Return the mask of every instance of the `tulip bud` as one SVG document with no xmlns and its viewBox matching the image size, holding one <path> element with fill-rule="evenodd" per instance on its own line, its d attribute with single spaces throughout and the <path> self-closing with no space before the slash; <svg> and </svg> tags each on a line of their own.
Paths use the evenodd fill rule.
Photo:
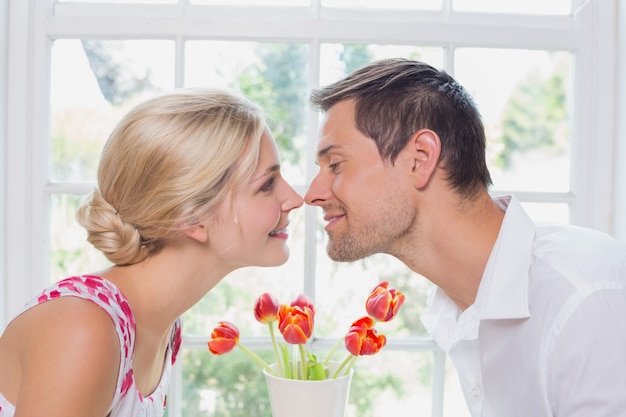
<svg viewBox="0 0 626 417">
<path fill-rule="evenodd" d="M 301 294 L 291 303 L 291 307 L 298 306 L 302 308 L 306 307 L 310 308 L 313 313 L 315 312 L 314 306 L 312 300 L 307 296 L 303 294 Z"/>
<path fill-rule="evenodd" d="M 401 292 L 394 289 L 388 289 L 388 282 L 385 281 L 377 285 L 372 291 L 366 301 L 366 310 L 369 316 L 378 321 L 386 322 L 394 318 L 400 307 L 403 304 L 405 297 Z"/>
<path fill-rule="evenodd" d="M 218 322 L 218 325 L 211 334 L 211 339 L 208 343 L 208 348 L 211 353 L 218 355 L 224 354 L 230 352 L 237 344 L 239 340 L 239 329 L 233 324 L 226 321 Z"/>
<path fill-rule="evenodd" d="M 277 320 L 278 318 L 278 312 L 279 304 L 276 298 L 268 293 L 264 293 L 256 301 L 254 309 L 254 313 L 256 320 L 263 324 L 267 324 Z"/>
</svg>

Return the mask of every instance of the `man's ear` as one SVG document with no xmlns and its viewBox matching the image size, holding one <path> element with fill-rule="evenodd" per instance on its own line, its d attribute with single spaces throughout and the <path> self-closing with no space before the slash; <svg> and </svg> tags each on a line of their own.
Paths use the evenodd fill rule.
<svg viewBox="0 0 626 417">
<path fill-rule="evenodd" d="M 413 181 L 413 185 L 418 189 L 424 188 L 429 182 L 438 164 L 441 150 L 441 145 L 439 136 L 433 131 L 428 129 L 421 129 L 414 134 L 409 143 L 408 148 L 411 156 Z"/>
<path fill-rule="evenodd" d="M 188 226 L 184 231 L 184 234 L 189 237 L 201 243 L 206 243 L 208 240 L 208 232 L 206 227 L 202 223 L 198 223 L 192 226 Z"/>
</svg>

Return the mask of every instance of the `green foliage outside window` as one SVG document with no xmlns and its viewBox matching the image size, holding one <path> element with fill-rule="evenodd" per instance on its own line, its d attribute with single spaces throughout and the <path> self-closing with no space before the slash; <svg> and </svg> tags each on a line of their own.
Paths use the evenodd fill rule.
<svg viewBox="0 0 626 417">
<path fill-rule="evenodd" d="M 560 154 L 566 151 L 569 143 L 569 115 L 567 103 L 567 87 L 563 74 L 568 72 L 558 65 L 547 75 L 536 72 L 530 74 L 521 81 L 510 97 L 505 107 L 502 115 L 501 126 L 502 133 L 496 142 L 500 142 L 501 148 L 496 158 L 496 164 L 503 168 L 511 168 L 514 155 L 525 152 L 541 152 L 549 154 Z"/>
</svg>

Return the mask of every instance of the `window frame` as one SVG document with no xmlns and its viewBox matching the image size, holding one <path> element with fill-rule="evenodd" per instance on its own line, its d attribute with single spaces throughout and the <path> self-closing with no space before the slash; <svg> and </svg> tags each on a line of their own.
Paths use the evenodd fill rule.
<svg viewBox="0 0 626 417">
<path fill-rule="evenodd" d="M 575 16 L 540 16 L 453 12 L 450 0 L 444 0 L 444 10 L 436 12 L 326 9 L 316 0 L 308 7 L 236 8 L 224 6 L 189 5 L 185 0 L 173 5 L 146 5 L 55 3 L 51 0 L 0 0 L 1 21 L 8 30 L 0 35 L 0 49 L 3 53 L 0 62 L 0 125 L 6 126 L 0 133 L 3 170 L 0 174 L 0 188 L 6 203 L 0 209 L 2 221 L 0 228 L 0 323 L 2 327 L 32 295 L 48 284 L 48 198 L 51 193 L 87 193 L 92 184 L 48 182 L 49 90 L 50 46 L 56 38 L 80 38 L 171 39 L 177 43 L 175 86 L 183 85 L 184 40 L 190 39 L 217 38 L 228 40 L 309 41 L 312 53 L 309 86 L 315 88 L 318 79 L 319 47 L 323 42 L 410 43 L 443 46 L 446 51 L 446 68 L 454 68 L 454 48 L 465 46 L 568 50 L 575 52 L 574 89 L 576 96 L 572 120 L 572 142 L 571 193 L 514 192 L 522 202 L 564 202 L 571 205 L 571 223 L 598 229 L 626 241 L 626 166 L 617 162 L 626 158 L 626 122 L 617 116 L 626 111 L 626 55 L 617 51 L 626 49 L 626 8 L 616 0 L 590 1 L 572 0 L 580 10 Z M 430 340 L 410 340 L 390 345 L 391 349 L 434 351 L 436 372 L 433 383 L 433 416 L 442 416 L 445 356 Z M 306 207 L 306 239 L 305 292 L 313 295 L 315 280 L 315 239 L 317 207 Z M 307 184 L 317 172 L 313 161 L 317 129 L 311 128 L 307 134 Z M 177 416 L 176 405 L 180 398 L 180 374 L 174 373 L 170 416 Z M 184 342 L 187 347 L 204 346 L 205 340 L 187 338 Z M 308 126 L 317 126 L 319 114 L 311 110 L 308 116 Z M 191 25 L 185 16 L 194 16 Z M 315 341 L 323 347 L 326 340 Z M 496 190 L 505 194 L 511 190 Z"/>
</svg>

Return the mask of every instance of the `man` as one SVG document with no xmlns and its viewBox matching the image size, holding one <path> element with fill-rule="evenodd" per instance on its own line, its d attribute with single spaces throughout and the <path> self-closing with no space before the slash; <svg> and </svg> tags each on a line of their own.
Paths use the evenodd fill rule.
<svg viewBox="0 0 626 417">
<path fill-rule="evenodd" d="M 328 256 L 337 261 L 353 261 L 377 253 L 389 253 L 436 285 L 422 320 L 435 342 L 450 355 L 457 370 L 472 417 L 626 417 L 626 246 L 597 231 L 571 226 L 540 227 L 534 224 L 513 196 L 492 199 L 488 191 L 492 181 L 485 160 L 485 133 L 478 110 L 467 92 L 449 75 L 423 63 L 399 58 L 374 62 L 331 85 L 314 91 L 310 100 L 325 113 L 316 157 L 320 168 L 305 196 L 306 203 L 323 208 L 328 238 Z"/>
</svg>

